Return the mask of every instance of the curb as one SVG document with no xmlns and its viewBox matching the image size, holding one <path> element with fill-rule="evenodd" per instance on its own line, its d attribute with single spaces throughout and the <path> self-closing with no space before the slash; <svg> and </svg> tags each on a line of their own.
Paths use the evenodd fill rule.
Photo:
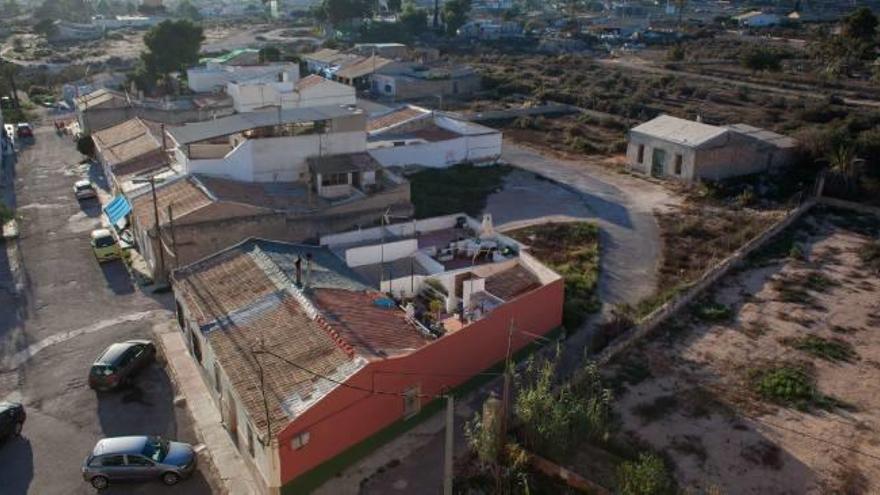
<svg viewBox="0 0 880 495">
<path fill-rule="evenodd" d="M 157 362 L 162 365 L 170 379 L 175 390 L 174 407 L 181 407 L 186 408 L 192 422 L 193 429 L 197 437 L 203 448 L 197 450 L 197 454 L 208 460 L 209 469 L 203 469 L 203 473 L 213 489 L 219 490 L 219 493 L 231 495 L 227 488 L 227 484 L 220 475 L 213 459 L 210 449 L 206 448 L 205 438 L 203 432 L 194 418 L 185 397 L 179 395 L 180 387 L 180 383 L 174 367 L 169 365 L 169 363 L 164 342 L 162 335 L 170 332 L 161 330 L 167 324 L 161 323 L 153 326 L 152 331 L 155 336 L 155 341 L 157 349 Z M 206 463 L 201 463 L 200 468 L 206 466 Z M 179 399 L 183 398 L 182 403 Z"/>
</svg>

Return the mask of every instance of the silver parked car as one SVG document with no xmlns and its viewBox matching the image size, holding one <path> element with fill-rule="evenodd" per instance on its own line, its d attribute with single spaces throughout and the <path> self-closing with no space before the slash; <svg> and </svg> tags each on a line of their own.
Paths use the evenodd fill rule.
<svg viewBox="0 0 880 495">
<path fill-rule="evenodd" d="M 174 485 L 182 479 L 190 476 L 196 467 L 196 456 L 191 444 L 169 441 L 157 436 L 127 436 L 102 439 L 97 443 L 92 452 L 83 463 L 82 471 L 84 480 L 92 484 L 95 489 L 102 490 L 112 482 L 125 481 L 149 481 L 158 479 L 167 485 Z"/>
</svg>

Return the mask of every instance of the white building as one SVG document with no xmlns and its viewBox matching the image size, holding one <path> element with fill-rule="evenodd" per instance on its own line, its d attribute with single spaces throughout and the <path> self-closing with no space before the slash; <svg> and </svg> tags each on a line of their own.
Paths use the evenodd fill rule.
<svg viewBox="0 0 880 495">
<path fill-rule="evenodd" d="M 353 107 L 336 105 L 319 107 L 245 113 L 168 129 L 177 162 L 185 174 L 197 174 L 248 182 L 304 181 L 308 178 L 309 171 L 308 158 L 366 152 L 366 114 L 361 110 Z"/>
<path fill-rule="evenodd" d="M 502 133 L 497 130 L 455 118 L 447 114 L 435 112 L 416 106 L 408 105 L 371 119 L 367 124 L 369 154 L 384 166 L 399 166 L 416 165 L 428 167 L 441 168 L 460 163 L 493 163 L 500 159 L 502 148 Z"/>
<path fill-rule="evenodd" d="M 356 101 L 355 88 L 329 80 L 317 75 L 310 75 L 298 81 L 267 82 L 259 79 L 241 82 L 231 82 L 227 84 L 227 93 L 233 100 L 235 110 L 240 113 L 280 106 L 285 109 L 337 105 L 354 105 Z"/>
<path fill-rule="evenodd" d="M 100 15 L 93 17 L 93 23 L 100 26 L 105 30 L 111 30 L 128 28 L 141 29 L 149 28 L 154 26 L 164 19 L 159 17 L 134 15 L 130 16 L 109 16 L 107 17 Z"/>
<path fill-rule="evenodd" d="M 717 126 L 663 115 L 630 129 L 628 137 L 627 162 L 632 170 L 658 177 L 673 177 L 688 180 L 715 180 L 770 171 L 790 164 L 793 160 L 797 144 L 794 139 L 744 124 L 728 126 Z"/>
<path fill-rule="evenodd" d="M 765 27 L 778 25 L 780 21 L 780 16 L 776 14 L 759 11 L 753 11 L 736 16 L 734 18 L 740 26 L 753 28 L 758 27 Z"/>
<path fill-rule="evenodd" d="M 208 61 L 204 66 L 187 69 L 188 88 L 197 93 L 215 91 L 221 89 L 226 89 L 229 82 L 246 81 L 287 82 L 294 83 L 299 79 L 299 68 L 298 64 L 286 62 L 255 65 L 236 65 L 215 61 Z"/>
</svg>

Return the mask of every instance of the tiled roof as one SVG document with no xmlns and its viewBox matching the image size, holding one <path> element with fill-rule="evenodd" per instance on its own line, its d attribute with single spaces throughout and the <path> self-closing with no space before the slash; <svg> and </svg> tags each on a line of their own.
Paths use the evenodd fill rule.
<svg viewBox="0 0 880 495">
<path fill-rule="evenodd" d="M 157 138 L 149 126 L 139 118 L 135 118 L 96 132 L 92 136 L 98 151 L 111 168 L 115 166 L 161 149 L 161 136 Z"/>
<path fill-rule="evenodd" d="M 427 114 L 429 111 L 416 107 L 410 106 L 406 106 L 369 120 L 367 124 L 367 132 L 376 131 L 390 127 Z"/>
<path fill-rule="evenodd" d="M 337 71 L 335 75 L 342 78 L 353 79 L 367 75 L 394 62 L 393 61 L 376 55 L 364 58 L 345 66 Z"/>
<path fill-rule="evenodd" d="M 117 181 L 121 182 L 132 176 L 144 174 L 153 170 L 165 167 L 169 162 L 168 156 L 159 149 L 153 151 L 116 165 L 112 167 L 113 174 Z"/>
<path fill-rule="evenodd" d="M 325 48 L 317 51 L 313 53 L 303 55 L 304 58 L 323 62 L 331 62 L 344 55 L 340 51 L 332 49 Z"/>
<path fill-rule="evenodd" d="M 83 95 L 75 99 L 75 105 L 79 108 L 84 109 L 103 107 L 115 108 L 120 107 L 124 107 L 129 105 L 127 98 L 121 93 L 104 88 L 102 88 L 85 95 Z"/>
<path fill-rule="evenodd" d="M 168 205 L 172 205 L 172 213 L 177 219 L 211 204 L 213 201 L 192 177 L 185 177 L 166 183 L 156 185 L 156 192 L 159 220 L 163 226 L 168 222 Z M 133 214 L 136 223 L 142 228 L 152 228 L 155 222 L 151 190 L 147 187 L 143 192 L 131 199 Z"/>
<path fill-rule="evenodd" d="M 384 309 L 376 305 L 374 301 L 384 297 L 379 293 L 361 291 L 357 292 L 337 289 L 320 289 L 314 291 L 314 303 L 320 308 L 334 330 L 360 354 L 366 357 L 382 357 L 410 352 L 426 345 L 430 341 L 407 321 L 404 312 L 398 309 Z"/>
<path fill-rule="evenodd" d="M 405 318 L 402 309 L 382 309 L 373 302 L 382 294 L 367 289 L 356 274 L 326 248 L 257 240 L 250 240 L 174 272 L 174 291 L 195 320 L 208 341 L 216 358 L 261 436 L 268 430 L 273 436 L 338 385 L 315 374 L 344 382 L 371 360 L 402 353 L 429 343 Z M 302 262 L 302 282 L 308 275 L 311 289 L 303 291 L 295 285 L 297 258 Z M 307 267 L 307 259 L 311 259 L 311 271 Z"/>
<path fill-rule="evenodd" d="M 501 272 L 492 275 L 487 278 L 485 284 L 486 291 L 506 301 L 510 300 L 522 294 L 538 288 L 542 285 L 539 279 L 531 271 L 518 264 Z"/>
<path fill-rule="evenodd" d="M 297 90 L 302 90 L 317 86 L 322 84 L 329 83 L 335 83 L 316 74 L 313 74 L 301 79 L 297 82 L 295 86 Z"/>
<path fill-rule="evenodd" d="M 328 205 L 328 201 L 315 194 L 310 195 L 307 188 L 302 182 L 246 182 L 201 175 L 196 175 L 198 181 L 219 201 L 226 201 L 251 205 L 256 207 L 290 211 L 304 211 Z"/>
</svg>

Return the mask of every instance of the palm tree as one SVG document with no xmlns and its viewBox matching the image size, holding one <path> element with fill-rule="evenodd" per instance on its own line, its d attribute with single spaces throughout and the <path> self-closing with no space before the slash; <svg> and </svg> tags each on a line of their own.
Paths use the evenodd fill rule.
<svg viewBox="0 0 880 495">
<path fill-rule="evenodd" d="M 849 196 L 854 196 L 857 191 L 860 178 L 861 168 L 864 161 L 856 156 L 856 149 L 852 144 L 846 143 L 842 143 L 833 148 L 826 157 L 831 171 L 837 175 L 843 183 L 846 195 Z"/>
</svg>

